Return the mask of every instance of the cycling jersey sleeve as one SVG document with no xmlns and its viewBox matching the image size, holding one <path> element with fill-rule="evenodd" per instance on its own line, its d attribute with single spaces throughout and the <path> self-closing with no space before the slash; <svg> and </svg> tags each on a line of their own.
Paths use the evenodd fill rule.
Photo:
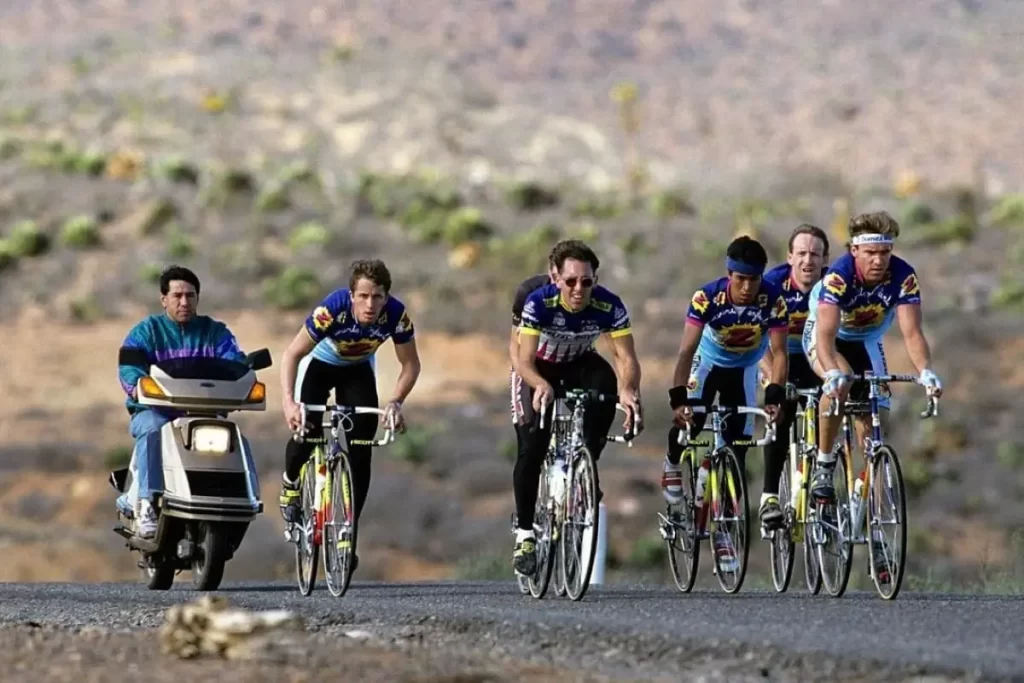
<svg viewBox="0 0 1024 683">
<path fill-rule="evenodd" d="M 783 328 L 788 329 L 788 308 L 784 296 L 778 295 L 769 315 L 766 328 L 770 330 Z"/>
<path fill-rule="evenodd" d="M 343 293 L 339 290 L 330 294 L 319 304 L 305 320 L 304 327 L 307 333 L 313 342 L 318 343 L 326 337 L 337 323 L 337 319 L 342 312 L 347 310 L 348 306 Z"/>
<path fill-rule="evenodd" d="M 407 310 L 403 305 L 400 313 L 397 317 L 397 321 L 392 332 L 392 339 L 395 344 L 403 344 L 408 343 L 414 339 L 415 332 L 413 324 Z"/>
<path fill-rule="evenodd" d="M 843 274 L 836 270 L 833 270 L 826 274 L 823 280 L 819 296 L 819 303 L 825 303 L 840 306 L 845 306 L 848 302 L 852 291 L 846 278 Z"/>
<path fill-rule="evenodd" d="M 541 295 L 541 290 L 537 290 L 528 296 L 524 304 L 522 312 L 522 321 L 519 328 L 521 334 L 536 336 L 540 335 L 544 325 L 548 323 L 547 318 L 547 309 Z"/>
<path fill-rule="evenodd" d="M 616 296 L 613 301 L 612 316 L 612 321 L 609 328 L 605 331 L 609 332 L 611 338 L 616 338 L 629 335 L 631 334 L 631 323 L 629 314 L 623 302 Z"/>
<path fill-rule="evenodd" d="M 916 273 L 913 268 L 908 268 L 909 272 L 905 276 L 901 283 L 896 302 L 896 306 L 908 304 L 921 304 L 920 288 Z"/>
<path fill-rule="evenodd" d="M 702 287 L 694 293 L 687 311 L 686 322 L 701 327 L 708 322 L 711 299 Z"/>
</svg>

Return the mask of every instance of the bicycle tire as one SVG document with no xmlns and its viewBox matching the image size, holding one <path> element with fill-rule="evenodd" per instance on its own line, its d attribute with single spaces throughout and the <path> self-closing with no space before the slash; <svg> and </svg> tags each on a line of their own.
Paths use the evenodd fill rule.
<svg viewBox="0 0 1024 683">
<path fill-rule="evenodd" d="M 542 600 L 548 589 L 551 577 L 553 562 L 551 556 L 553 549 L 552 537 L 553 517 L 550 507 L 550 493 L 548 489 L 548 469 L 553 463 L 546 459 L 539 479 L 537 501 L 535 507 L 535 519 L 534 523 L 536 543 L 537 565 L 534 575 L 527 577 L 527 583 L 531 597 Z M 537 520 L 543 520 L 544 527 L 537 533 Z"/>
<path fill-rule="evenodd" d="M 835 497 L 833 502 L 828 504 L 818 501 L 816 505 L 816 512 L 823 538 L 829 539 L 830 544 L 840 548 L 834 564 L 834 572 L 831 564 L 827 563 L 824 548 L 825 544 L 817 544 L 818 565 L 825 590 L 833 599 L 842 597 L 848 586 L 852 563 L 853 547 L 849 539 L 853 537 L 850 527 L 849 492 L 846 472 L 849 449 L 838 454 L 833 472 L 833 484 L 835 488 Z M 837 519 L 835 527 L 822 521 L 826 510 L 830 512 L 829 518 Z"/>
<path fill-rule="evenodd" d="M 313 591 L 316 581 L 318 563 L 319 545 L 315 542 L 314 535 L 316 496 L 315 488 L 316 480 L 314 469 L 318 451 L 315 450 L 300 472 L 301 494 L 301 518 L 300 537 L 295 547 L 296 561 L 296 570 L 300 592 L 304 596 L 309 596 Z"/>
<path fill-rule="evenodd" d="M 742 588 L 748 564 L 750 539 L 749 518 L 749 503 L 744 473 L 740 469 L 737 456 L 731 448 L 725 447 L 720 452 L 719 456 L 712 466 L 720 470 L 716 477 L 717 497 L 720 502 L 718 508 L 712 512 L 724 515 L 729 508 L 740 519 L 735 520 L 735 533 L 727 532 L 734 557 L 739 563 L 735 571 L 728 570 L 719 554 L 713 536 L 711 546 L 716 569 L 716 576 L 721 587 L 726 593 L 735 594 Z M 728 489 L 726 473 L 732 470 L 734 485 L 737 491 L 733 492 Z M 715 514 L 715 537 L 719 532 L 719 514 Z M 727 583 L 725 574 L 734 576 L 735 580 Z M 734 493 L 738 496 L 738 500 L 732 499 Z"/>
<path fill-rule="evenodd" d="M 669 566 L 678 589 L 685 594 L 691 592 L 696 580 L 699 564 L 701 539 L 697 529 L 699 516 L 699 504 L 695 499 L 696 477 L 691 457 L 685 456 L 680 460 L 681 477 L 683 484 L 683 501 L 679 506 L 668 505 L 668 518 L 673 521 L 674 539 L 666 539 L 666 543 Z M 677 552 L 681 555 L 684 563 L 681 567 L 677 558 Z M 680 577 L 680 569 L 685 570 L 685 575 Z M 680 516 L 679 523 L 676 523 L 676 514 Z"/>
<path fill-rule="evenodd" d="M 778 492 L 780 503 L 784 504 L 785 520 L 784 526 L 772 532 L 770 538 L 770 554 L 773 585 L 777 593 L 783 593 L 787 591 L 791 580 L 794 561 L 795 544 L 793 540 L 792 530 L 796 522 L 796 516 L 790 505 L 791 497 L 791 476 L 788 459 L 780 477 Z"/>
<path fill-rule="evenodd" d="M 596 501 L 596 482 L 594 474 L 594 462 L 587 447 L 581 447 L 573 458 L 569 470 L 569 480 L 566 488 L 565 515 L 560 541 L 561 547 L 560 560 L 567 596 L 574 601 L 580 601 L 587 592 L 596 554 L 596 544 L 598 536 L 599 518 Z M 568 565 L 570 555 L 579 559 L 576 572 L 569 572 Z M 582 552 L 586 536 L 590 537 L 590 551 L 585 558 Z M 578 527 L 586 529 L 577 534 L 574 529 Z M 582 491 L 577 490 L 577 481 L 582 485 Z M 586 521 L 588 516 L 592 520 L 588 527 Z M 582 505 L 576 504 L 578 494 Z M 571 548 L 567 547 L 570 543 L 577 547 Z"/>
<path fill-rule="evenodd" d="M 325 579 L 329 591 L 333 597 L 342 597 L 349 587 L 352 575 L 357 536 L 351 469 L 347 455 L 342 451 L 331 467 L 330 505 L 326 509 L 330 512 L 325 516 L 322 536 L 323 542 L 323 564 Z M 342 519 L 342 527 L 340 533 L 336 524 L 339 508 L 339 501 Z"/>
<path fill-rule="evenodd" d="M 872 580 L 880 597 L 886 600 L 893 600 L 898 596 L 903 582 L 906 560 L 907 538 L 907 519 L 905 487 L 900 463 L 894 449 L 887 445 L 882 445 L 877 449 L 872 466 L 871 483 L 867 496 L 868 514 L 868 546 Z M 887 461 L 891 463 L 892 482 L 898 501 L 893 501 L 899 521 L 898 541 L 899 550 L 895 563 L 889 566 L 890 580 L 889 584 L 891 588 L 887 593 L 880 584 L 874 565 L 875 545 L 873 529 L 878 515 L 878 496 L 879 484 L 885 481 L 882 466 Z"/>
<path fill-rule="evenodd" d="M 802 544 L 803 548 L 804 572 L 805 584 L 810 595 L 816 595 L 820 592 L 822 585 L 821 572 L 811 534 L 815 528 L 814 519 L 816 513 L 812 506 L 809 485 L 810 476 L 814 465 L 814 456 L 806 454 L 803 458 L 803 469 L 801 503 L 803 510 L 804 526 Z"/>
</svg>

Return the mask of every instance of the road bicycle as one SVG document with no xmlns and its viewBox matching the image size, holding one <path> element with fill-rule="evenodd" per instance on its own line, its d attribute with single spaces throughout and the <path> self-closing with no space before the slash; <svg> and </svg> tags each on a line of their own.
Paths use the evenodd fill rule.
<svg viewBox="0 0 1024 683">
<path fill-rule="evenodd" d="M 745 578 L 749 549 L 749 504 L 745 479 L 733 446 L 761 447 L 775 440 L 775 427 L 764 410 L 751 406 L 693 405 L 693 413 L 711 413 L 713 440 L 694 440 L 689 437 L 689 429 L 679 429 L 678 443 L 685 448 L 679 464 L 682 470 L 683 496 L 679 504 L 668 504 L 666 513 L 658 513 L 660 532 L 667 545 L 669 564 L 677 587 L 683 592 L 691 592 L 696 579 L 702 539 L 711 539 L 715 567 L 714 572 L 722 589 L 729 594 L 739 591 Z M 728 441 L 723 434 L 725 421 L 729 415 L 753 415 L 763 417 L 766 421 L 764 438 Z M 697 446 L 709 449 L 699 467 L 694 467 Z M 707 530 L 709 514 L 715 529 L 713 535 Z"/>
<path fill-rule="evenodd" d="M 817 441 L 818 408 L 820 400 L 820 388 L 808 389 L 798 389 L 791 383 L 786 383 L 787 401 L 795 407 L 794 417 L 789 426 L 789 449 L 786 466 L 780 476 L 779 485 L 779 499 L 783 509 L 784 517 L 783 525 L 767 534 L 771 544 L 772 579 L 775 590 L 781 593 L 787 591 L 791 579 L 794 560 L 793 550 L 796 543 L 801 543 L 803 550 L 804 572 L 807 589 L 813 595 L 820 591 L 822 580 L 815 547 L 808 541 L 806 531 L 815 519 L 815 511 L 811 504 L 809 492 L 810 474 L 813 470 L 818 449 Z"/>
<path fill-rule="evenodd" d="M 896 382 L 921 384 L 917 376 L 906 374 L 876 375 L 867 372 L 846 376 L 852 381 L 866 381 L 869 389 L 867 401 L 845 401 L 842 411 L 842 432 L 836 446 L 837 455 L 833 473 L 834 501 L 815 501 L 817 520 L 810 530 L 817 553 L 825 588 L 832 597 L 841 597 L 846 590 L 852 565 L 853 545 L 867 545 L 869 573 L 878 593 L 883 599 L 892 600 L 898 595 L 903 581 L 906 560 L 907 518 L 905 487 L 900 462 L 894 449 L 883 438 L 879 413 L 879 400 L 882 396 L 881 386 Z M 863 439 L 864 465 L 859 475 L 854 476 L 852 458 L 855 431 L 853 418 L 867 415 L 871 418 L 871 434 Z M 938 415 L 938 398 L 929 395 L 927 409 L 919 415 L 923 420 Z M 828 416 L 839 415 L 838 401 L 833 401 Z M 884 532 L 883 526 L 897 527 L 890 537 Z"/>
<path fill-rule="evenodd" d="M 556 399 L 551 420 L 551 436 L 540 477 L 534 523 L 537 559 L 536 571 L 530 576 L 517 575 L 521 590 L 538 599 L 543 598 L 548 590 L 553 570 L 557 564 L 556 595 L 566 594 L 573 601 L 580 601 L 588 589 L 595 559 L 599 521 L 595 472 L 596 464 L 585 442 L 583 427 L 587 404 L 618 401 L 614 394 L 603 394 L 592 390 L 568 389 L 563 397 Z M 642 419 L 638 416 L 632 431 L 623 435 L 609 435 L 605 437 L 609 442 L 622 443 L 631 447 Z M 544 428 L 547 405 L 540 410 L 540 429 Z M 513 514 L 512 521 L 513 532 L 518 528 L 517 519 Z M 616 402 L 616 409 L 626 413 L 627 409 Z"/>
<path fill-rule="evenodd" d="M 292 437 L 297 443 L 315 443 L 310 458 L 300 471 L 301 505 L 301 521 L 286 523 L 285 538 L 295 544 L 296 570 L 300 592 L 306 597 L 312 593 L 316 581 L 318 556 L 322 548 L 325 579 L 330 593 L 335 597 L 341 597 L 347 591 L 354 568 L 357 531 L 352 490 L 352 473 L 348 455 L 350 445 L 385 446 L 394 441 L 395 433 L 394 415 L 389 413 L 387 427 L 381 439 L 347 440 L 347 434 L 353 427 L 353 417 L 359 415 L 386 415 L 385 411 L 377 408 L 360 406 L 300 404 L 302 416 L 300 431 Z M 310 439 L 305 437 L 307 412 L 323 413 L 327 418 L 323 438 Z"/>
</svg>

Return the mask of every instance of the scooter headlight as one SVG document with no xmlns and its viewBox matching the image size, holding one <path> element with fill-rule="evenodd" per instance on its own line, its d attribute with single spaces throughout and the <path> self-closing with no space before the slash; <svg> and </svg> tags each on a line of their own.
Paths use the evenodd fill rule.
<svg viewBox="0 0 1024 683">
<path fill-rule="evenodd" d="M 231 431 L 226 427 L 215 425 L 201 425 L 195 427 L 192 431 L 192 449 L 196 451 L 208 453 L 226 453 L 230 451 L 231 443 Z"/>
</svg>

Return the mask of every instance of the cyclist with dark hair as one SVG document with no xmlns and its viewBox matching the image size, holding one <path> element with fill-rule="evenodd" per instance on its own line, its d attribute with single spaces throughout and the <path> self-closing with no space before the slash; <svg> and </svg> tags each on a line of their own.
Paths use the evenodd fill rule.
<svg viewBox="0 0 1024 683">
<path fill-rule="evenodd" d="M 788 320 L 788 381 L 799 389 L 813 389 L 821 386 L 821 381 L 811 369 L 802 346 L 802 333 L 808 316 L 809 294 L 816 283 L 825 275 L 829 252 L 829 241 L 824 231 L 817 226 L 802 224 L 795 229 L 789 239 L 787 262 L 767 271 L 764 280 L 778 287 L 786 301 Z M 766 531 L 778 528 L 784 519 L 778 496 L 779 480 L 785 465 L 789 447 L 789 430 L 796 413 L 797 403 L 788 401 L 784 405 L 777 429 L 775 441 L 764 446 L 765 465 L 763 489 L 760 505 L 760 516 Z M 767 349 L 760 362 L 761 374 L 766 378 L 770 375 L 773 362 L 772 349 Z"/>
<path fill-rule="evenodd" d="M 564 381 L 568 387 L 616 395 L 628 411 L 625 429 L 639 434 L 642 419 L 639 390 L 641 372 L 634 345 L 628 312 L 620 297 L 597 283 L 598 258 L 586 244 L 574 240 L 556 245 L 551 258 L 556 281 L 529 293 L 523 306 L 516 371 L 521 378 L 513 399 L 513 411 L 518 448 L 513 480 L 518 524 L 513 561 L 516 572 L 530 576 L 537 569 L 533 524 L 539 479 L 551 432 L 551 419 L 546 420 L 543 429 L 538 426 L 541 407 L 551 405 L 557 396 L 555 386 Z M 606 444 L 606 438 L 615 416 L 615 402 L 600 402 L 588 407 L 584 420 L 584 436 L 587 448 L 596 464 Z M 616 355 L 618 372 L 593 349 L 594 342 L 604 333 L 608 333 Z M 597 479 L 597 502 L 602 498 L 600 483 Z"/>
<path fill-rule="evenodd" d="M 130 491 L 117 498 L 117 504 L 124 514 L 138 519 L 137 532 L 140 537 L 149 538 L 156 534 L 157 517 L 152 494 L 162 492 L 162 461 L 160 447 L 159 430 L 182 412 L 142 405 L 137 402 L 136 387 L 140 378 L 148 374 L 150 365 L 174 358 L 222 358 L 243 362 L 245 357 L 234 336 L 224 323 L 197 313 L 200 290 L 200 280 L 191 269 L 175 265 L 165 270 L 159 279 L 160 299 L 164 312 L 146 317 L 131 329 L 121 345 L 118 371 L 121 387 L 127 396 L 126 407 L 131 417 L 129 430 L 135 441 L 132 463 L 133 479 L 132 490 L 137 489 L 137 500 L 131 500 Z"/>
<path fill-rule="evenodd" d="M 756 405 L 758 362 L 769 346 L 774 352 L 769 384 L 765 391 L 765 411 L 774 417 L 785 396 L 784 386 L 788 371 L 788 356 L 786 352 L 787 313 L 786 302 L 779 288 L 763 278 L 768 257 L 762 245 L 751 237 L 741 236 L 728 245 L 725 263 L 727 275 L 704 285 L 693 294 L 688 310 L 674 376 L 674 386 L 669 393 L 675 427 L 670 428 L 662 481 L 664 499 L 673 506 L 682 502 L 682 477 L 680 463 L 684 448 L 678 444 L 679 429 L 688 426 L 694 438 L 703 428 L 707 414 L 694 415 L 688 401 L 698 401 L 700 405 L 711 406 L 717 393 L 721 405 Z M 741 420 L 732 415 L 726 423 L 727 439 L 736 440 L 753 438 L 753 415 Z M 745 471 L 746 447 L 734 447 L 741 470 Z"/>
<path fill-rule="evenodd" d="M 395 388 L 380 419 L 383 424 L 393 414 L 398 431 L 405 430 L 401 407 L 417 381 L 421 367 L 414 337 L 414 327 L 404 304 L 391 294 L 391 275 L 382 260 L 356 260 L 352 263 L 348 287 L 333 291 L 312 311 L 282 357 L 281 370 L 283 412 L 290 430 L 297 433 L 301 426 L 300 403 L 325 405 L 333 388 L 336 404 L 378 408 L 374 357 L 379 347 L 390 338 L 401 367 Z M 301 513 L 299 479 L 301 468 L 308 461 L 314 445 L 307 440 L 300 444 L 290 438 L 286 445 L 280 504 L 285 521 L 296 521 Z M 368 494 L 371 476 L 371 447 L 367 445 L 350 445 L 349 456 L 354 492 L 354 514 L 357 522 Z M 373 438 L 378 425 L 373 416 L 354 416 L 349 440 L 368 440 Z M 314 440 L 322 437 L 322 413 L 312 413 L 306 424 L 306 436 Z"/>
</svg>

